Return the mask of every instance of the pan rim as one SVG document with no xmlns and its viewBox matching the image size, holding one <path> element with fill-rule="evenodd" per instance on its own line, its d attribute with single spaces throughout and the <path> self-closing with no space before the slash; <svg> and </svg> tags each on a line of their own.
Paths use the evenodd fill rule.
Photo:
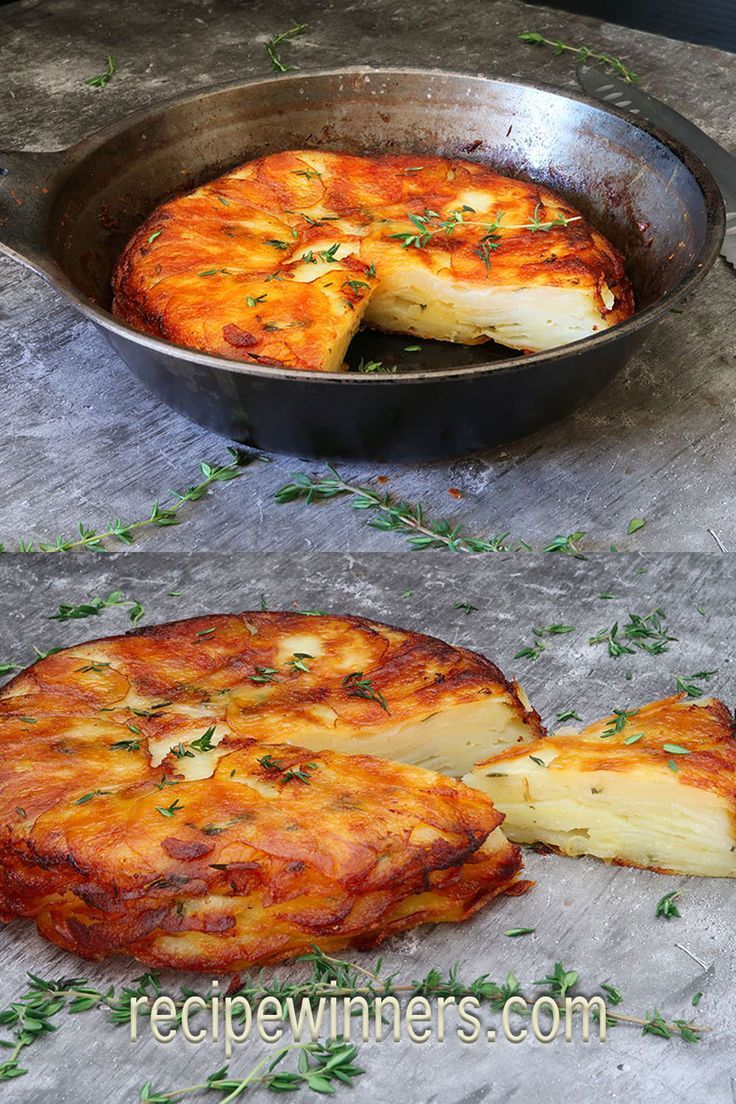
<svg viewBox="0 0 736 1104">
<path fill-rule="evenodd" d="M 85 297 L 53 258 L 53 273 L 46 270 L 41 273 L 83 315 L 106 330 L 156 353 L 208 368 L 270 380 L 350 386 L 390 386 L 398 383 L 416 385 L 454 379 L 475 379 L 491 375 L 502 375 L 552 365 L 565 356 L 585 353 L 645 329 L 665 315 L 702 281 L 717 260 L 725 231 L 725 210 L 721 193 L 707 166 L 686 146 L 662 130 L 620 108 L 597 101 L 578 91 L 535 81 L 420 67 L 377 67 L 364 65 L 294 72 L 216 84 L 141 108 L 99 129 L 52 157 L 64 158 L 64 172 L 57 188 L 95 151 L 111 139 L 162 112 L 229 91 L 261 85 L 280 85 L 333 77 L 404 76 L 451 78 L 512 87 L 521 87 L 580 103 L 594 110 L 618 118 L 634 130 L 647 134 L 673 153 L 692 175 L 703 197 L 706 209 L 706 230 L 700 250 L 676 286 L 626 320 L 596 334 L 542 352 L 500 359 L 489 363 L 383 374 L 307 371 L 245 362 L 212 355 L 140 332 Z"/>
</svg>

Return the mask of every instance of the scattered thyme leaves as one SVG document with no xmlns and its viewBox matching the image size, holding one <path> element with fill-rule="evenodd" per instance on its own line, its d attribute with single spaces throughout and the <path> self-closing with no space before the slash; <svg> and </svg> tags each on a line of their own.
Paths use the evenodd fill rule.
<svg viewBox="0 0 736 1104">
<path fill-rule="evenodd" d="M 628 723 L 630 719 L 638 714 L 638 710 L 613 709 L 612 714 L 601 734 L 601 738 L 605 739 L 621 733 Z"/>
<path fill-rule="evenodd" d="M 542 638 L 546 636 L 563 635 L 575 631 L 574 626 L 563 624 L 552 624 L 554 625 L 536 627 L 531 630 L 535 638 L 534 643 L 521 649 L 515 654 L 514 658 L 526 658 L 532 660 L 538 659 L 542 652 L 546 650 L 545 644 Z"/>
<path fill-rule="evenodd" d="M 477 612 L 478 608 L 467 600 L 465 601 L 458 601 L 453 604 L 454 609 L 462 610 L 467 616 L 474 612 Z"/>
<path fill-rule="evenodd" d="M 557 724 L 563 724 L 572 721 L 577 721 L 582 723 L 582 718 L 574 709 L 566 709 L 556 714 L 556 718 L 555 719 Z"/>
<path fill-rule="evenodd" d="M 602 630 L 589 639 L 589 645 L 606 644 L 609 656 L 617 658 L 625 654 L 635 654 L 637 649 L 653 656 L 669 651 L 669 643 L 678 639 L 668 632 L 666 615 L 663 609 L 658 607 L 644 616 L 630 612 L 628 622 L 621 627 L 617 621 L 608 629 Z"/>
</svg>

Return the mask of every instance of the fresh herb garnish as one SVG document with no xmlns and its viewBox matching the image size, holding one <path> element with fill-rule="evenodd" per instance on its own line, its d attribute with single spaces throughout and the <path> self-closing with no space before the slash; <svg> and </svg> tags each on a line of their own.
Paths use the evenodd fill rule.
<svg viewBox="0 0 736 1104">
<path fill-rule="evenodd" d="M 108 551 L 108 542 L 118 542 L 126 546 L 133 544 L 135 531 L 151 527 L 163 527 L 180 524 L 179 512 L 186 504 L 202 499 L 214 483 L 229 481 L 240 476 L 244 467 L 251 463 L 257 454 L 250 454 L 240 449 L 227 448 L 233 459 L 228 465 L 213 465 L 203 461 L 199 465 L 203 478 L 200 483 L 189 487 L 183 492 L 172 492 L 172 498 L 167 505 L 161 506 L 158 501 L 154 502 L 150 515 L 144 519 L 125 523 L 119 518 L 113 519 L 106 529 L 98 531 L 80 523 L 75 537 L 69 538 L 58 536 L 54 542 L 39 542 L 35 547 L 33 541 L 21 540 L 18 551 L 29 553 L 37 551 L 45 553 L 65 552 L 78 549 L 102 552 Z"/>
<path fill-rule="evenodd" d="M 310 762 L 295 768 L 285 769 L 281 760 L 274 759 L 270 754 L 267 754 L 256 760 L 266 771 L 273 773 L 278 773 L 282 775 L 281 782 L 286 783 L 292 780 L 297 780 L 306 785 L 310 785 L 312 780 L 309 773 L 317 768 L 318 764 L 315 762 Z"/>
<path fill-rule="evenodd" d="M 73 803 L 76 805 L 84 805 L 91 801 L 94 797 L 107 795 L 112 791 L 99 789 L 87 793 Z"/>
<path fill-rule="evenodd" d="M 638 714 L 638 709 L 631 710 L 619 709 L 613 709 L 611 718 L 607 723 L 601 734 L 601 738 L 608 738 L 621 733 L 628 723 L 630 719 Z"/>
<path fill-rule="evenodd" d="M 272 668 L 256 666 L 255 668 L 256 674 L 248 676 L 249 680 L 258 683 L 269 683 L 277 681 L 275 676 L 278 674 L 278 670 Z"/>
<path fill-rule="evenodd" d="M 179 801 L 179 799 L 175 799 L 169 807 L 156 807 L 156 811 L 160 813 L 163 816 L 168 817 L 172 817 L 184 807 Z"/>
<path fill-rule="evenodd" d="M 478 607 L 467 601 L 458 601 L 453 604 L 453 608 L 461 610 L 467 615 L 477 611 Z"/>
<path fill-rule="evenodd" d="M 266 42 L 265 49 L 273 70 L 278 72 L 285 73 L 293 68 L 282 61 L 278 55 L 277 50 L 283 43 L 288 42 L 304 33 L 307 26 L 306 24 L 296 24 L 287 30 L 276 34 Z"/>
<path fill-rule="evenodd" d="M 287 661 L 287 665 L 295 672 L 309 672 L 310 669 L 305 660 L 315 658 L 308 653 L 294 653 L 291 659 Z"/>
<path fill-rule="evenodd" d="M 668 919 L 675 918 L 680 918 L 681 914 L 675 902 L 681 891 L 675 890 L 664 895 L 659 901 L 656 906 L 655 913 L 655 917 Z"/>
<path fill-rule="evenodd" d="M 83 619 L 100 614 L 103 610 L 116 607 L 123 608 L 128 608 L 130 620 L 134 625 L 138 623 L 144 615 L 144 608 L 138 600 L 125 597 L 122 591 L 113 591 L 106 598 L 96 597 L 77 605 L 61 604 L 55 614 L 49 616 L 49 619 L 57 620 L 62 622 L 79 619 Z M 103 664 L 95 666 L 109 666 L 109 664 Z M 86 669 L 92 670 L 94 666 Z"/>
<path fill-rule="evenodd" d="M 624 654 L 634 654 L 637 649 L 652 655 L 659 655 L 669 650 L 669 642 L 678 640 L 668 632 L 665 612 L 660 608 L 656 608 L 646 615 L 630 614 L 628 622 L 621 628 L 616 621 L 611 628 L 602 630 L 588 640 L 590 645 L 603 643 L 607 644 L 608 654 L 613 657 L 618 657 Z"/>
<path fill-rule="evenodd" d="M 551 995 L 556 996 L 563 1000 L 576 984 L 579 978 L 578 972 L 573 970 L 566 970 L 561 962 L 555 962 L 552 971 L 543 978 L 532 983 L 536 985 L 545 987 Z"/>
<path fill-rule="evenodd" d="M 379 362 L 370 360 L 365 360 L 361 358 L 357 367 L 357 371 L 364 374 L 383 373 L 392 374 L 397 372 L 397 366 L 384 366 L 383 362 Z"/>
<path fill-rule="evenodd" d="M 685 676 L 675 675 L 675 682 L 677 693 L 685 693 L 688 697 L 695 698 L 703 697 L 705 690 L 696 683 L 700 681 L 708 681 L 717 673 L 717 669 L 709 670 L 701 671 L 689 676 Z"/>
<path fill-rule="evenodd" d="M 307 977 L 297 982 L 261 972 L 252 977 L 244 976 L 234 995 L 245 997 L 253 1007 L 268 997 L 298 1002 L 334 996 L 362 995 L 367 998 L 383 995 L 454 997 L 470 996 L 500 1012 L 510 997 L 521 995 L 522 985 L 511 970 L 502 983 L 491 980 L 486 973 L 474 979 L 462 979 L 454 967 L 446 976 L 434 967 L 422 978 L 401 985 L 393 975 L 383 976 L 381 959 L 370 970 L 324 953 L 316 946 L 300 960 L 311 968 Z M 11 1080 L 28 1072 L 19 1065 L 19 1054 L 48 1038 L 56 1026 L 52 1021 L 63 1010 L 75 1014 L 99 1010 L 116 1026 L 129 1026 L 134 998 L 146 996 L 151 1001 L 162 992 L 158 974 L 148 971 L 117 993 L 114 988 L 95 989 L 83 978 L 61 978 L 51 981 L 29 973 L 27 989 L 0 1013 L 0 1024 L 12 1037 L 2 1042 L 8 1051 L 6 1061 L 0 1064 L 0 1080 Z M 678 1036 L 689 1042 L 697 1041 L 704 1029 L 682 1020 L 668 1022 L 657 1012 L 640 1017 L 607 1010 L 606 1022 L 629 1024 L 640 1028 L 646 1033 L 668 1038 Z M 577 971 L 568 971 L 557 962 L 551 972 L 536 984 L 551 988 L 554 994 L 566 993 L 577 983 Z M 194 1089 L 221 1088 L 229 1094 L 243 1092 L 244 1080 L 234 1080 L 232 1088 L 217 1083 L 227 1075 L 220 1070 Z M 613 986 L 606 984 L 599 986 L 614 1006 L 621 1002 L 621 993 Z M 236 821 L 223 825 L 208 825 L 201 830 L 208 835 L 218 834 Z M 187 987 L 175 1001 L 177 1012 L 193 992 Z M 152 1104 L 158 1097 L 147 1081 L 147 1103 Z M 181 1093 L 158 1094 L 167 1104 Z M 252 1071 L 245 1080 L 247 1085 L 260 1083 Z M 278 1054 L 263 1060 L 272 1063 L 280 1058 Z M 306 1079 L 293 1087 L 308 1087 Z M 228 864 L 213 864 L 219 870 Z M 267 1086 L 276 1090 L 278 1081 Z M 300 1067 L 300 1073 L 306 1078 L 306 1070 Z M 347 1070 L 338 1063 L 333 1068 Z M 288 1048 L 298 1051 L 301 1045 Z"/>
<path fill-rule="evenodd" d="M 586 534 L 582 531 L 575 531 L 566 536 L 562 535 L 557 535 L 547 546 L 543 548 L 543 552 L 548 553 L 561 553 L 569 555 L 577 559 L 583 560 L 588 559 L 577 546 Z"/>
<path fill-rule="evenodd" d="M 582 718 L 574 709 L 566 709 L 556 714 L 556 723 L 561 724 L 571 721 L 577 721 L 582 723 Z"/>
<path fill-rule="evenodd" d="M 274 1093 L 291 1093 L 302 1089 L 321 1095 L 334 1095 L 336 1088 L 346 1085 L 351 1088 L 355 1079 L 366 1071 L 355 1064 L 359 1048 L 343 1039 L 329 1039 L 324 1042 L 292 1043 L 263 1058 L 243 1077 L 229 1074 L 227 1065 L 208 1076 L 205 1081 L 185 1089 L 160 1092 L 154 1089 L 150 1080 L 142 1086 L 139 1096 L 140 1104 L 169 1104 L 180 1097 L 182 1092 L 204 1091 L 225 1094 L 219 1097 L 222 1104 L 234 1100 L 248 1089 L 259 1087 Z M 275 1067 L 291 1054 L 298 1054 L 297 1068 L 291 1072 L 282 1067 L 274 1073 Z"/>
<path fill-rule="evenodd" d="M 303 473 L 295 473 L 292 481 L 275 492 L 276 502 L 283 504 L 302 499 L 309 504 L 343 495 L 351 497 L 351 508 L 375 512 L 368 524 L 372 527 L 384 531 L 400 532 L 408 537 L 409 543 L 414 549 L 435 548 L 447 548 L 453 551 L 477 553 L 508 550 L 505 541 L 508 534 L 487 540 L 466 536 L 461 525 L 456 525 L 444 520 L 434 521 L 425 518 L 424 509 L 421 504 L 396 501 L 387 493 L 380 495 L 369 488 L 357 486 L 344 481 L 336 469 L 329 464 L 330 477 L 314 479 Z"/>
<path fill-rule="evenodd" d="M 101 89 L 106 87 L 115 73 L 117 68 L 116 59 L 109 54 L 106 58 L 106 68 L 103 72 L 93 77 L 85 79 L 84 83 L 90 87 L 99 88 Z"/>
<path fill-rule="evenodd" d="M 604 53 L 597 53 L 585 46 L 576 47 L 559 40 L 548 39 L 538 32 L 526 31 L 516 35 L 521 41 L 533 45 L 551 47 L 558 56 L 565 52 L 570 52 L 583 62 L 590 60 L 596 61 L 620 75 L 628 82 L 636 82 L 638 77 L 620 58 Z"/>
<path fill-rule="evenodd" d="M 547 626 L 533 627 L 532 632 L 535 638 L 534 643 L 521 649 L 515 654 L 514 658 L 525 658 L 533 660 L 538 659 L 542 652 L 545 651 L 544 636 L 564 635 L 574 631 L 574 626 L 563 624 L 554 624 Z"/>
<path fill-rule="evenodd" d="M 349 696 L 361 698 L 377 703 L 385 712 L 390 714 L 390 710 L 382 693 L 374 687 L 372 680 L 368 678 L 363 678 L 363 671 L 358 671 L 349 674 L 343 678 L 343 686 L 348 689 Z"/>
</svg>

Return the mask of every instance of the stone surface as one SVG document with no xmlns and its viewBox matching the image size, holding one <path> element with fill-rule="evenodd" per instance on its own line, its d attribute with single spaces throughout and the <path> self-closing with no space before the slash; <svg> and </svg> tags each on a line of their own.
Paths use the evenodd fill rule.
<svg viewBox="0 0 736 1104">
<path fill-rule="evenodd" d="M 571 60 L 517 42 L 516 33 L 531 28 L 625 57 L 650 91 L 694 119 L 727 147 L 736 150 L 736 60 L 733 55 L 509 0 L 427 0 L 420 6 L 388 0 L 290 5 L 283 0 L 202 3 L 197 0 L 131 0 L 114 6 L 102 0 L 24 0 L 1 8 L 0 21 L 0 148 L 50 149 L 65 146 L 134 109 L 213 84 L 269 74 L 264 42 L 276 31 L 287 29 L 295 17 L 308 23 L 307 33 L 284 48 L 284 58 L 302 70 L 352 64 L 442 66 L 472 73 L 539 79 L 561 87 L 575 84 Z M 735 438 L 733 298 L 736 274 L 720 260 L 692 303 L 665 321 L 620 377 L 582 411 L 531 438 L 453 463 L 383 469 L 390 489 L 404 498 L 420 498 L 435 516 L 451 516 L 479 535 L 506 530 L 538 547 L 558 533 L 584 529 L 590 546 L 717 551 L 736 544 L 736 488 L 732 476 Z M 113 514 L 132 520 L 147 512 L 152 500 L 193 480 L 199 459 L 217 460 L 226 443 L 171 412 L 141 388 L 97 334 L 35 276 L 5 258 L 0 258 L 0 400 L 4 429 L 0 446 L 0 538 L 11 548 L 20 537 L 44 538 L 74 529 L 78 521 L 100 526 Z M 271 496 L 299 461 L 278 457 L 199 506 L 185 527 L 151 533 L 136 546 L 157 549 L 388 550 L 400 546 L 396 535 L 375 533 L 360 516 L 334 504 L 326 514 L 304 506 L 276 507 Z M 117 58 L 119 70 L 105 91 L 89 89 L 83 79 L 102 70 L 108 52 Z M 379 467 L 352 465 L 347 473 L 364 481 L 379 473 Z M 627 539 L 626 526 L 632 517 L 646 516 L 647 528 Z M 450 486 L 462 491 L 462 501 L 447 496 Z"/>
<path fill-rule="evenodd" d="M 447 556 L 294 555 L 289 557 L 133 554 L 108 558 L 3 557 L 0 562 L 0 662 L 28 663 L 34 645 L 45 650 L 128 628 L 125 611 L 108 611 L 93 619 L 63 623 L 47 620 L 61 602 L 76 603 L 117 588 L 145 604 L 145 624 L 188 615 L 258 607 L 262 594 L 271 608 L 313 608 L 360 614 L 436 634 L 484 652 L 521 680 L 548 724 L 560 710 L 575 707 L 585 720 L 670 692 L 675 675 L 716 668 L 712 690 L 732 703 L 736 687 L 730 646 L 735 568 L 730 558 L 691 555 L 666 558 L 600 556 L 594 562 L 551 556 L 455 558 L 449 573 Z M 479 1104 L 486 1100 L 542 1104 L 687 1101 L 691 1104 L 727 1104 L 731 1099 L 736 978 L 733 950 L 733 885 L 728 881 L 673 877 L 528 853 L 527 872 L 538 884 L 527 896 L 500 901 L 463 926 L 439 926 L 391 940 L 384 947 L 385 967 L 403 981 L 458 964 L 463 977 L 485 973 L 500 981 L 511 968 L 530 991 L 556 960 L 580 972 L 583 992 L 609 980 L 623 991 L 623 1011 L 636 1015 L 657 1008 L 666 1016 L 695 1020 L 712 1028 L 698 1045 L 641 1035 L 635 1027 L 612 1029 L 607 1042 L 507 1043 L 499 1036 L 495 1043 L 460 1044 L 449 1030 L 446 1042 L 366 1044 L 360 1056 L 367 1073 L 345 1101 L 402 1100 L 409 1104 Z M 158 1044 L 147 1036 L 132 1044 L 124 1028 L 113 1028 L 99 1012 L 59 1019 L 59 1030 L 23 1054 L 29 1074 L 5 1087 L 5 1098 L 26 1104 L 89 1104 L 133 1101 L 148 1077 L 160 1091 L 195 1083 L 224 1064 L 221 1044 Z M 141 968 L 120 959 L 95 966 L 49 947 L 27 923 L 17 922 L 4 931 L 0 1003 L 4 1008 L 22 989 L 27 969 L 48 977 L 85 975 L 102 988 L 137 977 Z M 632 612 L 644 613 L 663 606 L 674 641 L 666 654 L 615 659 L 587 641 L 593 633 Z M 532 627 L 564 621 L 576 632 L 551 639 L 539 661 L 514 660 L 515 653 L 530 640 Z M 655 906 L 663 894 L 681 888 L 681 920 L 655 919 Z M 237 1049 L 230 1069 L 246 1072 L 266 1048 L 250 1042 Z M 162 977 L 163 991 L 173 995 L 192 978 L 169 972 Z M 514 926 L 534 927 L 534 935 L 511 940 L 501 933 Z M 467 600 L 479 608 L 468 616 L 453 606 Z M 696 1011 L 690 1001 L 697 991 L 705 993 Z M 368 967 L 373 957 L 356 955 Z"/>
</svg>

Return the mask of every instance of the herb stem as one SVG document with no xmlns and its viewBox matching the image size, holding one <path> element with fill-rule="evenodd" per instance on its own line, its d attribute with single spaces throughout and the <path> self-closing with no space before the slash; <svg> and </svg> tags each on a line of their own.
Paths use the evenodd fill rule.
<svg viewBox="0 0 736 1104">
<path fill-rule="evenodd" d="M 567 52 L 574 54 L 580 61 L 595 60 L 620 75 L 625 80 L 630 83 L 638 81 L 638 77 L 620 58 L 604 53 L 597 53 L 584 46 L 576 47 L 558 40 L 549 39 L 537 32 L 526 31 L 517 35 L 518 39 L 525 43 L 539 46 L 546 46 L 552 48 L 557 55 Z"/>
<path fill-rule="evenodd" d="M 162 506 L 156 499 L 148 516 L 131 522 L 123 522 L 119 517 L 110 521 L 106 529 L 99 531 L 89 528 L 83 523 L 79 523 L 76 536 L 68 538 L 58 536 L 53 542 L 39 541 L 36 547 L 32 541 L 20 540 L 17 551 L 25 553 L 35 552 L 52 553 L 73 551 L 83 549 L 98 552 L 108 552 L 110 541 L 127 546 L 132 544 L 136 532 L 151 527 L 164 527 L 180 524 L 179 513 L 185 505 L 203 498 L 213 484 L 232 480 L 240 476 L 243 469 L 255 459 L 257 454 L 249 453 L 237 448 L 227 448 L 233 460 L 224 466 L 201 461 L 199 465 L 202 479 L 182 492 L 172 491 L 169 499 Z M 5 551 L 5 547 L 0 544 L 0 551 Z"/>
<path fill-rule="evenodd" d="M 295 473 L 293 482 L 280 487 L 275 494 L 276 501 L 282 505 L 302 498 L 309 504 L 319 500 L 343 496 L 353 497 L 352 508 L 374 511 L 378 514 L 367 523 L 378 530 L 401 532 L 408 536 L 409 542 L 414 549 L 445 547 L 455 552 L 472 553 L 508 550 L 504 542 L 508 534 L 488 539 L 477 538 L 466 535 L 460 525 L 453 525 L 448 520 L 431 521 L 425 518 L 422 504 L 393 500 L 388 493 L 379 494 L 369 488 L 356 485 L 344 480 L 335 468 L 328 464 L 331 475 L 326 478 L 312 478 L 304 473 Z"/>
<path fill-rule="evenodd" d="M 471 554 L 511 551 L 508 532 L 486 538 L 472 536 L 466 533 L 462 524 L 443 519 L 432 520 L 426 516 L 423 504 L 393 498 L 388 492 L 380 494 L 369 487 L 359 486 L 343 479 L 339 472 L 331 465 L 327 465 L 330 474 L 325 477 L 312 477 L 304 472 L 293 473 L 292 482 L 284 485 L 275 492 L 275 500 L 282 505 L 302 499 L 308 504 L 343 496 L 351 499 L 351 508 L 359 510 L 366 510 L 373 514 L 367 525 L 383 532 L 393 531 L 405 535 L 412 549 L 443 548 L 456 552 Z M 563 553 L 579 559 L 587 559 L 577 545 L 585 536 L 584 532 L 576 531 L 566 536 L 558 535 L 541 549 L 545 553 Z M 528 543 L 519 540 L 516 550 L 534 551 Z"/>
</svg>

